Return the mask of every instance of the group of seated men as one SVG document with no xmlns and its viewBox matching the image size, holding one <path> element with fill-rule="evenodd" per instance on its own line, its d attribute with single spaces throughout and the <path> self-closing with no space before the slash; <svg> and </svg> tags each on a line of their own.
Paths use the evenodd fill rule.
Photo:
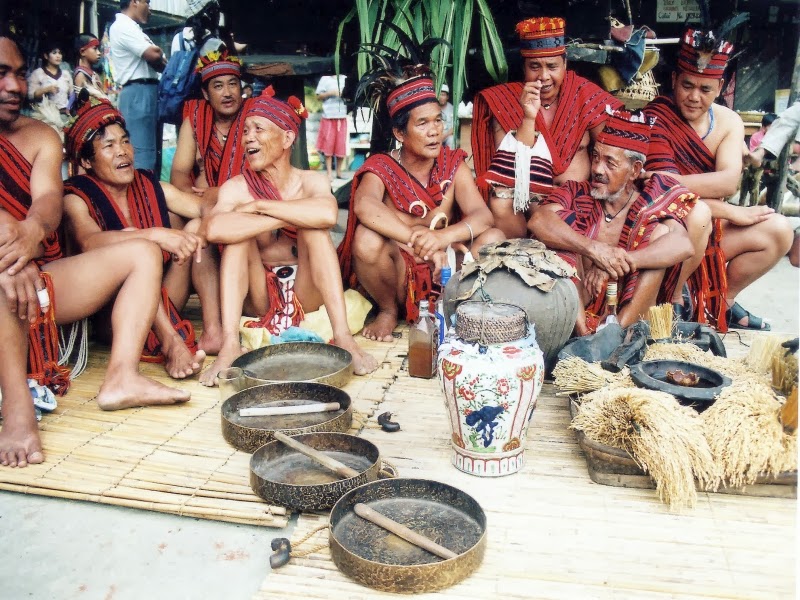
<svg viewBox="0 0 800 600">
<path fill-rule="evenodd" d="M 307 114 L 299 99 L 278 100 L 268 91 L 258 98 L 242 100 L 241 62 L 225 54 L 200 60 L 204 99 L 187 102 L 169 184 L 133 167 L 133 150 L 122 116 L 109 103 L 91 100 L 81 106 L 66 131 L 66 156 L 84 173 L 60 183 L 61 147 L 52 129 L 19 113 L 26 95 L 25 58 L 10 34 L 0 34 L 0 377 L 3 425 L 0 431 L 0 465 L 22 466 L 44 460 L 26 375 L 65 391 L 64 370 L 59 367 L 56 326 L 96 314 L 95 329 L 111 337 L 111 353 L 105 379 L 95 399 L 103 409 L 184 402 L 190 395 L 139 375 L 139 360 L 160 361 L 175 380 L 195 375 L 207 386 L 242 353 L 239 337 L 240 318 L 246 314 L 274 333 L 301 322 L 304 314 L 324 305 L 332 325 L 333 342 L 351 352 L 357 375 L 376 369 L 376 359 L 358 346 L 348 327 L 343 286 L 357 284 L 377 303 L 378 315 L 362 332 L 366 338 L 388 342 L 400 318 L 415 319 L 420 301 L 432 292 L 450 245 L 470 252 L 508 237 L 534 236 L 575 263 L 579 276 L 575 279 L 584 307 L 574 327 L 579 336 L 594 331 L 605 315 L 605 290 L 608 280 L 620 280 L 620 324 L 630 325 L 658 301 L 682 302 L 681 287 L 690 282 L 693 317 L 718 326 L 759 327 L 758 319 L 735 304 L 736 294 L 777 262 L 793 242 L 787 220 L 762 207 L 738 208 L 719 200 L 735 190 L 741 163 L 742 123 L 732 111 L 712 103 L 722 89 L 722 71 L 732 48 L 723 41 L 709 63 L 700 61 L 692 30 L 684 38 L 672 98 L 657 98 L 643 115 L 627 114 L 610 94 L 566 69 L 563 19 L 533 18 L 518 24 L 526 82 L 492 87 L 476 97 L 473 143 L 477 184 L 466 162 L 465 152 L 442 146 L 443 120 L 431 76 L 417 74 L 394 84 L 382 97 L 399 149 L 370 156 L 355 175 L 345 239 L 337 251 L 328 232 L 337 221 L 337 207 L 325 175 L 295 168 L 290 163 L 291 148 Z M 193 288 L 200 298 L 204 331 L 198 340 L 180 312 Z M 58 232 L 63 211 L 77 254 L 65 258 Z M 293 287 L 283 288 L 272 269 L 280 265 L 297 265 Z M 217 359 L 201 372 L 207 353 Z"/>
</svg>

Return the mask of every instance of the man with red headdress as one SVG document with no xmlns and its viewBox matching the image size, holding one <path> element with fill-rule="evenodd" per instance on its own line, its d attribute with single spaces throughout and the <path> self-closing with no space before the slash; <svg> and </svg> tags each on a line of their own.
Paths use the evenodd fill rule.
<svg viewBox="0 0 800 600">
<path fill-rule="evenodd" d="M 519 35 L 523 62 L 524 81 L 493 86 L 477 94 L 474 103 L 472 142 L 475 170 L 479 186 L 493 213 L 496 224 L 509 238 L 524 237 L 526 233 L 526 205 L 521 196 L 520 184 L 510 185 L 514 178 L 499 179 L 487 176 L 498 149 L 505 150 L 510 142 L 506 134 L 525 128 L 531 132 L 529 141 L 510 146 L 512 154 L 504 160 L 512 165 L 516 154 L 517 174 L 521 175 L 528 160 L 533 156 L 544 163 L 551 162 L 552 179 L 557 185 L 570 180 L 585 181 L 589 177 L 590 163 L 587 149 L 591 140 L 601 131 L 607 105 L 620 108 L 621 103 L 601 88 L 567 69 L 564 18 L 536 17 L 518 23 L 516 30 Z M 532 160 L 530 180 L 530 194 L 547 194 L 547 180 Z"/>
<path fill-rule="evenodd" d="M 134 168 L 134 152 L 122 116 L 109 102 L 92 99 L 81 106 L 76 117 L 66 128 L 66 148 L 70 159 L 85 168 L 86 174 L 73 177 L 65 183 L 65 207 L 71 231 L 82 251 L 109 246 L 125 240 L 144 239 L 155 243 L 162 249 L 164 265 L 162 299 L 142 359 L 151 362 L 164 362 L 168 374 L 175 378 L 185 378 L 199 371 L 205 356 L 204 349 L 198 350 L 192 325 L 177 312 L 188 300 L 190 280 L 200 295 L 204 322 L 219 325 L 218 289 L 218 266 L 211 258 L 205 240 L 197 233 L 200 227 L 200 200 L 194 195 L 184 193 L 168 183 L 160 182 L 151 172 Z M 170 222 L 172 213 L 193 220 L 184 228 L 172 228 Z"/>
<path fill-rule="evenodd" d="M 385 104 L 399 149 L 370 156 L 355 175 L 346 235 L 339 251 L 345 281 L 354 285 L 353 274 L 378 305 L 378 317 L 363 330 L 363 336 L 380 341 L 390 341 L 403 305 L 406 319 L 413 322 L 418 316 L 419 301 L 431 294 L 433 279 L 437 279 L 445 258 L 444 252 L 450 245 L 464 243 L 474 252 L 486 243 L 504 240 L 502 233 L 493 227 L 492 215 L 481 198 L 469 169 L 464 162 L 466 155 L 463 150 L 453 150 L 444 146 L 442 110 L 430 76 L 423 74 L 408 79 L 385 93 Z M 444 220 L 445 228 L 433 230 L 438 220 Z"/>
<path fill-rule="evenodd" d="M 245 111 L 243 137 L 248 168 L 222 185 L 217 202 L 208 221 L 208 240 L 226 245 L 222 254 L 221 289 L 223 343 L 214 365 L 201 374 L 201 383 L 213 386 L 219 371 L 230 366 L 242 352 L 239 337 L 240 320 L 243 314 L 260 316 L 259 324 L 275 334 L 301 322 L 305 311 L 314 311 L 324 304 L 332 326 L 333 343 L 351 352 L 355 374 L 367 374 L 377 367 L 376 360 L 358 346 L 349 330 L 341 278 L 335 250 L 328 230 L 337 222 L 338 210 L 325 175 L 292 167 L 290 163 L 291 148 L 308 113 L 297 98 L 291 97 L 285 102 L 272 97 L 269 90 L 254 100 Z M 273 252 L 285 255 L 287 250 L 296 257 L 297 269 L 291 298 L 283 296 L 271 268 Z"/>
<path fill-rule="evenodd" d="M 594 332 L 606 314 L 606 288 L 610 279 L 618 282 L 619 324 L 625 328 L 647 314 L 648 309 L 672 294 L 682 262 L 692 256 L 693 249 L 682 222 L 698 198 L 668 175 L 655 175 L 640 189 L 638 180 L 646 157 L 652 120 L 640 114 L 633 115 L 624 111 L 614 111 L 609 108 L 609 117 L 591 152 L 591 180 L 587 182 L 569 182 L 555 191 L 535 209 L 529 224 L 532 233 L 549 247 L 575 254 L 566 258 L 575 262 L 579 277 L 575 282 L 584 305 L 576 324 L 576 335 L 584 335 Z"/>
<path fill-rule="evenodd" d="M 658 96 L 645 109 L 646 114 L 657 117 L 646 163 L 647 175 L 658 172 L 670 174 L 705 201 L 698 204 L 689 217 L 687 227 L 695 249 L 695 257 L 682 268 L 680 286 L 688 277 L 694 303 L 694 317 L 701 322 L 709 321 L 723 332 L 729 327 L 769 330 L 769 325 L 740 306 L 735 300 L 737 294 L 774 266 L 791 247 L 793 234 L 787 219 L 765 206 L 739 207 L 726 203 L 723 199 L 735 192 L 741 177 L 744 130 L 742 120 L 734 111 L 714 102 L 723 89 L 724 70 L 734 46 L 711 32 L 688 29 L 682 38 L 677 66 L 672 78 L 673 96 Z M 678 287 L 674 301 L 682 304 Z"/>
<path fill-rule="evenodd" d="M 138 374 L 138 357 L 156 310 L 160 277 L 160 252 L 155 244 L 142 240 L 132 240 L 64 259 L 56 231 L 62 215 L 62 187 L 60 173 L 62 150 L 58 135 L 48 126 L 19 114 L 27 91 L 25 60 L 18 45 L 10 36 L 0 30 L 0 391 L 2 395 L 2 428 L 0 432 L 0 465 L 18 467 L 45 460 L 27 377 L 64 394 L 70 382 L 67 369 L 58 366 L 58 325 L 73 322 L 92 314 L 109 301 L 115 302 L 112 320 L 114 338 L 106 376 L 95 398 L 101 408 L 109 410 L 138 406 L 188 401 L 189 393 L 169 388 Z"/>
<path fill-rule="evenodd" d="M 242 141 L 243 120 L 242 115 L 243 100 L 241 79 L 242 71 L 241 60 L 224 50 L 201 57 L 198 62 L 197 70 L 201 76 L 203 99 L 186 101 L 183 112 L 184 119 L 180 129 L 170 179 L 171 183 L 183 191 L 198 193 L 209 207 L 215 204 L 219 188 L 225 181 L 241 173 L 245 166 L 244 145 Z"/>
</svg>

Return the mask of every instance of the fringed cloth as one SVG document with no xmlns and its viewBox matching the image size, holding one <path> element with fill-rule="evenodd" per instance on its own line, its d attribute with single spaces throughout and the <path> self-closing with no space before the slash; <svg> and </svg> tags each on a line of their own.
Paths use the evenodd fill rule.
<svg viewBox="0 0 800 600">
<path fill-rule="evenodd" d="M 365 173 L 372 173 L 380 178 L 392 203 L 399 211 L 417 217 L 423 217 L 430 211 L 435 209 L 441 205 L 444 195 L 452 184 L 457 170 L 466 158 L 466 153 L 461 149 L 453 150 L 443 146 L 438 157 L 434 163 L 427 187 L 409 174 L 407 170 L 388 154 L 383 153 L 370 156 L 354 176 L 346 232 L 338 251 L 345 289 L 356 287 L 357 283 L 353 267 L 352 246 L 358 221 L 355 211 L 355 193 L 361 179 Z M 430 297 L 433 292 L 431 268 L 427 263 L 417 264 L 410 252 L 401 251 L 401 255 L 405 261 L 407 290 L 405 304 L 407 321 L 412 322 L 417 319 L 419 312 L 419 301 Z"/>
<path fill-rule="evenodd" d="M 567 71 L 559 92 L 559 100 L 550 129 L 544 122 L 544 109 L 539 110 L 536 120 L 536 129 L 545 139 L 552 156 L 553 176 L 559 176 L 568 169 L 586 132 L 602 124 L 606 118 L 606 104 L 618 109 L 622 103 L 593 83 L 577 75 L 571 71 Z M 475 96 L 471 142 L 474 156 L 474 167 L 483 196 L 488 202 L 489 190 L 483 177 L 489 168 L 497 148 L 492 129 L 493 117 L 506 132 L 518 129 L 522 124 L 523 110 L 519 102 L 524 83 L 515 82 L 489 87 Z"/>
<path fill-rule="evenodd" d="M 716 168 L 715 159 L 699 136 L 683 118 L 672 100 L 664 96 L 658 96 L 643 111 L 649 116 L 656 116 L 656 121 L 651 130 L 651 137 L 645 170 L 677 173 L 681 175 L 712 173 Z M 712 230 L 703 260 L 700 265 L 690 277 L 688 283 L 694 307 L 694 319 L 701 323 L 709 323 L 722 332 L 727 332 L 727 321 L 725 317 L 727 289 L 726 260 L 721 248 L 722 230 L 720 219 L 712 219 Z"/>
<path fill-rule="evenodd" d="M 698 198 L 670 176 L 655 175 L 647 181 L 640 195 L 629 208 L 617 246 L 629 251 L 646 247 L 657 224 L 668 219 L 673 219 L 682 224 Z M 594 240 L 605 217 L 601 202 L 590 196 L 591 183 L 569 181 L 550 195 L 542 204 L 557 204 L 562 207 L 557 213 L 574 231 Z M 681 262 L 666 270 L 656 303 L 669 302 L 675 289 L 680 272 Z M 617 302 L 620 308 L 632 300 L 639 278 L 639 272 L 635 271 L 624 277 L 620 283 L 621 293 Z M 592 332 L 596 330 L 598 317 L 606 311 L 606 299 L 604 291 L 587 306 L 587 325 Z M 578 258 L 572 253 L 560 253 L 562 257 L 574 266 Z"/>
<path fill-rule="evenodd" d="M 247 321 L 243 326 L 254 328 L 261 327 L 265 328 L 273 334 L 278 335 L 290 327 L 299 325 L 304 317 L 304 312 L 299 300 L 293 290 L 293 281 L 285 285 L 281 282 L 276 274 L 270 269 L 265 270 L 268 305 L 267 312 L 257 320 Z M 248 168 L 242 171 L 251 196 L 256 199 L 273 200 L 282 200 L 279 190 L 266 178 Z M 281 230 L 291 239 L 297 239 L 297 229 L 286 227 Z"/>
<path fill-rule="evenodd" d="M 170 228 L 168 209 L 162 187 L 151 171 L 136 169 L 134 179 L 128 189 L 127 200 L 130 222 L 128 222 L 123 212 L 101 181 L 89 174 L 76 176 L 67 180 L 64 186 L 65 194 L 74 194 L 84 201 L 92 218 L 103 231 L 120 231 L 128 227 L 143 229 L 158 227 Z M 193 355 L 197 350 L 196 336 L 191 322 L 183 318 L 169 297 L 165 288 L 161 288 L 162 303 L 168 315 L 173 328 L 180 336 L 187 348 Z M 160 363 L 165 361 L 156 333 L 151 330 L 147 338 L 141 359 L 146 362 Z M 168 252 L 162 251 L 162 257 L 165 264 L 173 258 Z"/>
<path fill-rule="evenodd" d="M 48 310 L 44 313 L 37 314 L 36 321 L 29 326 L 28 377 L 51 388 L 54 393 L 62 396 L 69 388 L 69 369 L 59 366 L 58 333 L 55 321 L 55 295 L 49 274 L 42 272 L 41 277 L 47 288 L 51 301 Z M 13 144 L 0 134 L 0 207 L 19 221 L 24 221 L 32 204 L 30 181 L 32 166 Z M 57 233 L 54 232 L 43 241 L 44 256 L 36 261 L 39 268 L 63 256 Z"/>
<path fill-rule="evenodd" d="M 189 100 L 184 105 L 182 118 L 190 120 L 200 155 L 202 159 L 207 183 L 209 187 L 217 187 L 233 177 L 243 172 L 246 160 L 245 156 L 243 138 L 245 104 L 249 103 L 249 99 L 244 101 L 242 107 L 231 126 L 227 138 L 223 145 L 215 133 L 214 112 L 210 104 L 204 100 Z"/>
</svg>

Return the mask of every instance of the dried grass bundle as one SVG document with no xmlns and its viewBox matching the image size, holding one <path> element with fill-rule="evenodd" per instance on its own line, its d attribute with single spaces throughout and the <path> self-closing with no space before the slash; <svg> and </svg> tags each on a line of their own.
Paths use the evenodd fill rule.
<svg viewBox="0 0 800 600">
<path fill-rule="evenodd" d="M 589 392 L 596 390 L 608 385 L 617 386 L 621 384 L 628 386 L 634 385 L 629 376 L 629 369 L 625 368 L 618 373 L 612 373 L 602 368 L 599 363 L 590 363 L 578 357 L 571 357 L 559 361 L 553 371 L 554 381 L 555 386 L 560 390 L 556 395 L 564 395 Z"/>
<path fill-rule="evenodd" d="M 699 416 L 693 409 L 682 406 L 670 394 L 636 388 L 621 388 L 610 390 L 605 388 L 587 395 L 571 425 L 575 429 L 583 431 L 590 439 L 627 451 L 642 469 L 654 479 L 659 498 L 673 510 L 694 506 L 697 498 L 695 479 L 706 489 L 715 489 L 720 479 L 711 452 L 703 434 L 703 424 Z"/>
<path fill-rule="evenodd" d="M 724 390 L 714 404 L 702 414 L 703 428 L 716 463 L 721 468 L 724 483 L 735 488 L 754 483 L 760 474 L 775 475 L 784 471 L 797 469 L 797 435 L 785 433 L 779 418 L 782 403 L 768 385 L 750 380 L 737 381 Z"/>
<path fill-rule="evenodd" d="M 692 344 L 686 343 L 656 343 L 649 346 L 643 360 L 676 360 L 689 362 L 716 370 L 736 381 L 742 379 L 761 380 L 766 381 L 763 374 L 757 373 L 750 369 L 742 360 L 720 357 L 707 352 Z"/>
<path fill-rule="evenodd" d="M 648 319 L 650 323 L 651 338 L 655 340 L 671 338 L 673 333 L 673 308 L 671 304 L 667 303 L 649 308 Z"/>
<path fill-rule="evenodd" d="M 758 373 L 763 373 L 769 371 L 772 366 L 772 357 L 778 352 L 784 350 L 781 346 L 782 339 L 774 335 L 759 335 L 754 338 L 749 352 L 744 361 L 747 366 L 752 370 Z"/>
<path fill-rule="evenodd" d="M 798 358 L 793 354 L 787 353 L 781 345 L 772 356 L 772 385 L 784 395 L 788 395 L 791 391 L 798 383 Z"/>
</svg>

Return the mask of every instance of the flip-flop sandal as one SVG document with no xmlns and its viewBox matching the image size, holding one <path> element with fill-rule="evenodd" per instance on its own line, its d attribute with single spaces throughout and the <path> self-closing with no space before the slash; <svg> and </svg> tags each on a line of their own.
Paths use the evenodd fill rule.
<svg viewBox="0 0 800 600">
<path fill-rule="evenodd" d="M 762 319 L 752 314 L 736 302 L 726 311 L 726 318 L 729 328 L 763 331 L 771 331 L 771 326 Z M 748 325 L 741 325 L 740 321 L 747 316 L 748 321 Z"/>
</svg>

